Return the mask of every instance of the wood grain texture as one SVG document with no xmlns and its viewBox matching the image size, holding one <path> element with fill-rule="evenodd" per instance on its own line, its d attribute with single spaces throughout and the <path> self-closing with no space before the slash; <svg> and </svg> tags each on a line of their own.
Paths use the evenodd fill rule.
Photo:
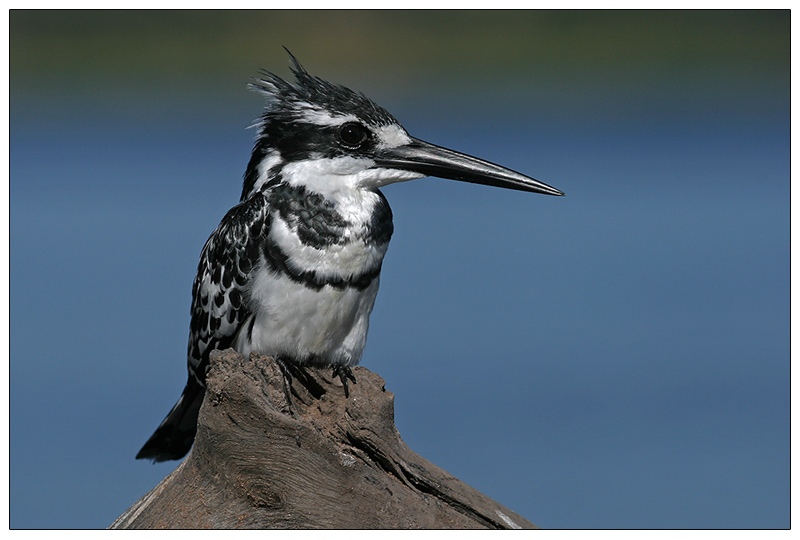
<svg viewBox="0 0 800 540">
<path fill-rule="evenodd" d="M 233 350 L 212 353 L 207 392 L 200 413 L 195 447 L 177 469 L 118 518 L 110 528 L 314 528 L 351 529 L 392 528 L 537 528 L 534 524 L 494 501 L 414 453 L 403 442 L 394 424 L 394 394 L 385 390 L 382 378 L 360 366 L 353 370 L 358 383 L 350 385 L 350 395 L 346 398 L 340 381 L 332 377 L 330 369 L 292 369 L 291 383 L 286 380 L 278 364 L 271 358 L 252 354 L 248 360 Z"/>
</svg>

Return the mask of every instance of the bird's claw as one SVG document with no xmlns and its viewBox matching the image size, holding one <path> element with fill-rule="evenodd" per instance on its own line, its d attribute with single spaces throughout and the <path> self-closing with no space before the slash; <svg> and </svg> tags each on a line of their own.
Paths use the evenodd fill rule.
<svg viewBox="0 0 800 540">
<path fill-rule="evenodd" d="M 342 365 L 338 365 L 333 367 L 333 376 L 338 377 L 341 381 L 343 385 L 345 395 L 346 399 L 349 395 L 348 379 L 354 383 L 356 383 L 356 380 L 354 376 L 350 367 Z"/>
<path fill-rule="evenodd" d="M 293 377 L 288 363 L 281 357 L 277 357 L 275 360 L 281 371 L 285 381 L 288 388 L 291 388 L 293 380 Z"/>
</svg>

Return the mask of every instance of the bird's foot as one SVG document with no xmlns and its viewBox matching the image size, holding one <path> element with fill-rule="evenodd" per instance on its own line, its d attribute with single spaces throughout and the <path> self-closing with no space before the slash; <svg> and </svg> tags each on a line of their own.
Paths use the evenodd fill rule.
<svg viewBox="0 0 800 540">
<path fill-rule="evenodd" d="M 293 382 L 293 378 L 290 367 L 288 362 L 285 361 L 283 357 L 277 357 L 275 360 L 277 364 L 280 369 L 286 383 L 286 386 L 290 388 Z"/>
<path fill-rule="evenodd" d="M 293 365 L 289 361 L 282 357 L 277 357 L 275 360 L 282 374 L 283 380 L 283 389 L 287 404 L 291 409 L 292 400 L 291 393 L 292 395 L 293 375 L 292 371 Z"/>
<path fill-rule="evenodd" d="M 346 399 L 349 395 L 348 379 L 354 383 L 356 383 L 356 380 L 354 376 L 350 367 L 342 365 L 338 365 L 333 367 L 333 377 L 339 377 L 343 385 L 345 395 Z"/>
</svg>

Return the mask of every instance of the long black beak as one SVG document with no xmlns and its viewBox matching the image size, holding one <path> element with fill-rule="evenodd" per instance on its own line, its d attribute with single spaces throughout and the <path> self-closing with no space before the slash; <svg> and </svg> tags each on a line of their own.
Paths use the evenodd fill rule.
<svg viewBox="0 0 800 540">
<path fill-rule="evenodd" d="M 412 142 L 401 146 L 379 150 L 375 161 L 378 166 L 411 171 L 430 176 L 543 194 L 563 196 L 563 192 L 544 183 L 506 168 L 484 160 L 426 142 L 412 137 Z"/>
</svg>

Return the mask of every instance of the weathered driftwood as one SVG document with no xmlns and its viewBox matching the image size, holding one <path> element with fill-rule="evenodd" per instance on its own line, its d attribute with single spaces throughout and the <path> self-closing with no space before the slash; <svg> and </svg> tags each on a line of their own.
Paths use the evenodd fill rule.
<svg viewBox="0 0 800 540">
<path fill-rule="evenodd" d="M 253 354 L 248 360 L 232 350 L 212 353 L 207 392 L 200 412 L 197 436 L 193 449 L 181 465 L 114 522 L 113 528 L 536 528 L 534 524 L 482 494 L 414 453 L 403 443 L 394 425 L 394 395 L 384 389 L 384 380 L 361 366 L 353 369 L 358 384 L 350 384 L 350 395 L 346 398 L 340 381 L 333 378 L 329 369 L 310 369 L 295 372 L 289 385 L 274 359 Z"/>
</svg>

